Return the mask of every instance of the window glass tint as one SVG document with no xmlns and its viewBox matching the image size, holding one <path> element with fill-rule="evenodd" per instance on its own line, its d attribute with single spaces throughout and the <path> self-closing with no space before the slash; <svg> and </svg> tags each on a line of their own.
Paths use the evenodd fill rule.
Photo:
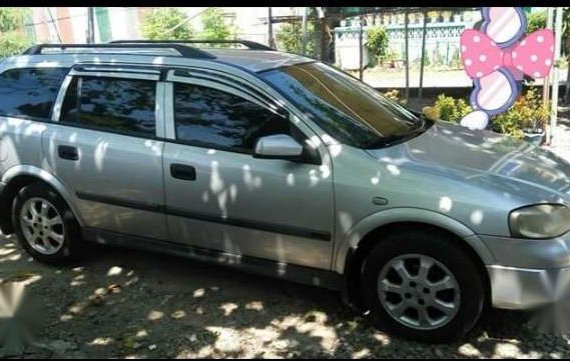
<svg viewBox="0 0 570 361">
<path fill-rule="evenodd" d="M 65 68 L 20 68 L 8 70 L 0 74 L 0 115 L 11 116 L 21 116 L 50 119 L 51 110 L 62 82 L 69 69 Z"/>
<path fill-rule="evenodd" d="M 278 68 L 260 73 L 263 77 L 284 94 L 288 96 L 292 102 L 328 133 L 341 142 L 354 146 L 364 148 L 373 147 L 384 138 L 403 136 L 417 129 L 423 123 L 415 115 L 396 103 L 388 100 L 373 88 L 331 67 L 318 62 L 314 62 Z"/>
<path fill-rule="evenodd" d="M 66 122 L 73 122 L 85 125 L 114 131 L 150 135 L 154 135 L 156 126 L 155 119 L 155 104 L 156 82 L 148 80 L 140 80 L 94 77 L 82 77 L 74 79 L 69 87 L 62 108 L 61 121 Z"/>
<path fill-rule="evenodd" d="M 289 134 L 289 123 L 287 119 L 238 96 L 211 88 L 189 84 L 175 83 L 174 88 L 174 104 L 176 135 L 178 140 L 184 141 L 195 145 L 223 149 L 238 152 L 251 153 L 258 138 L 262 136 L 274 134 Z"/>
</svg>

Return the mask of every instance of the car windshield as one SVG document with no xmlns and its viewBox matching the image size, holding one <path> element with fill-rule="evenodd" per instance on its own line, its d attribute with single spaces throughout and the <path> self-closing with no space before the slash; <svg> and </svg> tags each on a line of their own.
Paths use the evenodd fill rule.
<svg viewBox="0 0 570 361">
<path fill-rule="evenodd" d="M 373 88 L 342 72 L 332 67 L 319 62 L 312 62 L 278 68 L 259 73 L 265 79 L 332 137 L 342 143 L 365 149 L 377 148 L 400 139 L 405 139 L 418 134 L 427 126 L 425 119 L 416 115 L 402 106 L 386 98 Z"/>
</svg>

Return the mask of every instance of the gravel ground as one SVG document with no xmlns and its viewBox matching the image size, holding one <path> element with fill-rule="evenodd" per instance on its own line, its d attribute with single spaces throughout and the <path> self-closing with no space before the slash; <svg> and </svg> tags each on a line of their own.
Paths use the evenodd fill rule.
<svg viewBox="0 0 570 361">
<path fill-rule="evenodd" d="M 247 274 L 185 259 L 117 248 L 89 247 L 89 256 L 77 267 L 59 268 L 42 265 L 30 259 L 11 238 L 0 236 L 0 280 L 26 282 L 26 294 L 42 302 L 44 323 L 33 345 L 29 347 L 23 357 L 67 358 L 104 357 L 134 358 L 165 357 L 192 358 L 196 357 L 221 358 L 247 357 L 272 358 L 377 358 L 381 357 L 472 358 L 570 358 L 570 344 L 566 337 L 538 333 L 527 326 L 525 313 L 490 310 L 470 335 L 460 342 L 442 345 L 427 345 L 395 338 L 376 330 L 363 318 L 344 307 L 337 293 L 316 288 Z"/>
</svg>

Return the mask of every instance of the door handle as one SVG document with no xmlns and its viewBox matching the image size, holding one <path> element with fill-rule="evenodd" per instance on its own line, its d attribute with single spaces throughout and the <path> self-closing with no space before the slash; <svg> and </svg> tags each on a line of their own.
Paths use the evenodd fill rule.
<svg viewBox="0 0 570 361">
<path fill-rule="evenodd" d="M 174 163 L 170 165 L 170 171 L 173 178 L 184 180 L 192 181 L 196 180 L 196 172 L 195 167 L 187 165 Z"/>
<path fill-rule="evenodd" d="M 61 145 L 59 146 L 58 147 L 58 153 L 59 157 L 63 159 L 74 160 L 74 161 L 79 159 L 78 151 L 76 147 L 70 146 Z"/>
</svg>

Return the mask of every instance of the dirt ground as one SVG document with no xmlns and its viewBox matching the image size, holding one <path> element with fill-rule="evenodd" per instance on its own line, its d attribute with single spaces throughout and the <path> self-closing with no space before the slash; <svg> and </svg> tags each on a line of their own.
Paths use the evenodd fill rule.
<svg viewBox="0 0 570 361">
<path fill-rule="evenodd" d="M 570 344 L 567 337 L 538 333 L 527 326 L 525 314 L 505 311 L 489 311 L 468 338 L 459 342 L 442 345 L 427 345 L 396 338 L 371 328 L 367 320 L 344 307 L 337 293 L 316 288 L 252 275 L 186 259 L 118 248 L 89 247 L 89 254 L 79 266 L 60 268 L 43 265 L 32 260 L 15 242 L 14 237 L 0 236 L 0 280 L 26 282 L 26 294 L 42 302 L 44 320 L 35 342 L 21 357 L 71 358 L 102 357 L 135 358 L 160 357 L 192 358 L 196 357 L 217 358 L 251 357 L 262 358 L 374 358 L 379 357 L 486 358 L 563 358 L 570 357 Z"/>
</svg>

